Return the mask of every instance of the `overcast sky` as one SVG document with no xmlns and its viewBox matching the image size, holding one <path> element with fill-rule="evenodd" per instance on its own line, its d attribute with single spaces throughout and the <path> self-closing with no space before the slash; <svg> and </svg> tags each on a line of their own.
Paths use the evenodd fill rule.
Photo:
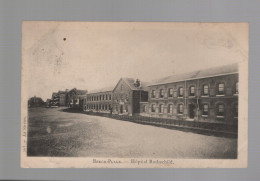
<svg viewBox="0 0 260 181">
<path fill-rule="evenodd" d="M 248 60 L 248 28 L 247 24 L 226 24 L 214 23 L 210 24 L 202 23 L 142 23 L 68 22 L 23 22 L 22 59 L 22 70 L 24 82 L 27 91 L 28 97 L 35 96 L 42 97 L 44 101 L 51 96 L 52 92 L 74 88 L 91 90 L 105 87 L 115 85 L 121 77 L 139 78 L 142 81 L 149 81 L 171 75 L 175 73 L 181 73 L 210 67 L 223 65 Z"/>
</svg>

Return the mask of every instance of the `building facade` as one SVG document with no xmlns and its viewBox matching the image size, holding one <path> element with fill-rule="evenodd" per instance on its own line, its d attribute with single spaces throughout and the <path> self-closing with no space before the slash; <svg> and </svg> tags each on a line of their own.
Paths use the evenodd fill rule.
<svg viewBox="0 0 260 181">
<path fill-rule="evenodd" d="M 148 101 L 148 93 L 145 89 L 147 88 L 137 79 L 136 82 L 134 79 L 130 78 L 121 78 L 115 87 L 113 91 L 112 108 L 112 112 L 113 114 L 126 115 L 130 115 L 139 114 L 140 112 L 140 102 L 144 101 Z"/>
<path fill-rule="evenodd" d="M 238 63 L 230 65 L 207 69 L 181 74 L 166 77 L 150 83 L 141 83 L 138 79 L 136 80 L 130 78 L 121 78 L 114 88 L 105 89 L 88 93 L 83 100 L 82 108 L 85 111 L 99 112 L 122 115 L 139 115 L 149 117 L 154 117 L 181 120 L 197 121 L 204 122 L 217 122 L 227 124 L 237 124 L 238 120 L 238 106 L 239 84 Z"/>
<path fill-rule="evenodd" d="M 52 93 L 51 105 L 54 106 L 59 106 L 59 94 L 57 92 L 53 92 L 55 93 Z"/>
<path fill-rule="evenodd" d="M 85 98 L 83 104 L 83 111 L 92 112 L 110 113 L 111 113 L 112 109 L 112 92 L 113 88 L 112 87 L 108 87 L 110 88 L 107 88 L 100 90 L 93 91 L 88 93 Z"/>
<path fill-rule="evenodd" d="M 51 106 L 51 99 L 47 99 L 46 101 L 46 105 L 44 106 L 49 107 Z"/>
<path fill-rule="evenodd" d="M 148 99 L 148 92 L 144 90 L 145 86 L 141 84 L 142 83 L 138 80 L 134 81 L 136 80 L 129 78 L 121 78 L 118 82 L 116 86 L 111 87 L 96 91 L 91 92 L 87 94 L 83 104 L 83 110 L 89 112 L 98 112 L 123 115 L 128 115 L 139 114 L 140 112 L 140 102 L 143 101 L 147 101 Z"/>
<path fill-rule="evenodd" d="M 59 106 L 66 106 L 66 93 L 68 92 L 64 91 L 60 91 L 58 92 L 59 100 Z"/>
<path fill-rule="evenodd" d="M 79 109 L 83 108 L 83 102 L 84 98 L 88 91 L 86 90 L 81 90 L 74 88 L 67 92 L 66 97 L 66 105 L 69 107 L 75 108 L 79 108 Z"/>
<path fill-rule="evenodd" d="M 149 97 L 147 102 L 140 102 L 140 114 L 144 116 L 179 119 L 195 121 L 218 122 L 230 124 L 237 124 L 238 114 L 238 96 L 239 92 L 238 75 L 238 64 L 226 66 L 210 69 L 197 71 L 185 74 L 171 76 L 157 81 L 148 85 L 149 89 Z"/>
</svg>

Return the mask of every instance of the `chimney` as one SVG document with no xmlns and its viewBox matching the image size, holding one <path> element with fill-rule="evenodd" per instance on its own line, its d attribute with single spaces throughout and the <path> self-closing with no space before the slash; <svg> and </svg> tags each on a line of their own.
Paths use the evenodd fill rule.
<svg viewBox="0 0 260 181">
<path fill-rule="evenodd" d="M 135 84 L 136 87 L 140 87 L 141 85 L 141 83 L 139 79 L 136 79 Z"/>
</svg>

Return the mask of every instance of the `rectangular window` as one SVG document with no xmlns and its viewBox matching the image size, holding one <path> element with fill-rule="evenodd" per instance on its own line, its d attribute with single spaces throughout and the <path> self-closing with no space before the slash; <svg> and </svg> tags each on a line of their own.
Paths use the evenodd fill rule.
<svg viewBox="0 0 260 181">
<path fill-rule="evenodd" d="M 143 108 L 143 112 L 146 112 L 146 106 L 144 104 Z"/>
<path fill-rule="evenodd" d="M 151 108 L 151 112 L 155 112 L 155 105 L 153 104 Z"/>
<path fill-rule="evenodd" d="M 159 112 L 162 113 L 163 113 L 163 107 L 162 103 L 159 107 Z"/>
<path fill-rule="evenodd" d="M 203 104 L 203 115 L 208 115 L 208 111 L 209 107 L 206 103 L 204 106 Z"/>
<path fill-rule="evenodd" d="M 181 88 L 183 87 L 179 88 L 179 97 L 183 97 L 183 88 Z"/>
<path fill-rule="evenodd" d="M 220 116 L 224 116 L 224 105 L 223 104 L 219 104 L 218 107 L 218 114 L 216 115 Z"/>
<path fill-rule="evenodd" d="M 171 87 L 169 90 L 169 95 L 167 96 L 172 97 L 173 97 L 173 89 Z"/>
<path fill-rule="evenodd" d="M 164 89 L 161 89 L 160 92 L 160 98 L 163 98 L 164 96 Z"/>
<path fill-rule="evenodd" d="M 190 96 L 195 96 L 195 88 L 196 87 L 192 86 L 190 88 Z"/>
<path fill-rule="evenodd" d="M 181 103 L 179 106 L 178 112 L 179 114 L 183 114 L 183 105 Z"/>
<path fill-rule="evenodd" d="M 224 95 L 224 85 L 225 84 L 222 83 L 218 84 L 218 95 Z"/>
<path fill-rule="evenodd" d="M 151 94 L 151 98 L 155 98 L 155 90 L 152 90 Z"/>
<path fill-rule="evenodd" d="M 207 89 L 209 89 L 208 85 L 204 85 L 203 88 L 203 95 L 208 95 L 209 94 L 209 90 Z"/>
<path fill-rule="evenodd" d="M 168 109 L 168 113 L 172 113 L 173 111 L 173 105 L 169 105 Z"/>
</svg>

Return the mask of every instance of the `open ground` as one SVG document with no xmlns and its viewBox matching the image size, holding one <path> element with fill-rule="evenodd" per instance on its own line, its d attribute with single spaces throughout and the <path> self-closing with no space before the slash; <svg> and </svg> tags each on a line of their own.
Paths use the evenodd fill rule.
<svg viewBox="0 0 260 181">
<path fill-rule="evenodd" d="M 27 152 L 28 156 L 55 156 L 78 157 L 141 157 L 164 158 L 203 158 L 207 159 L 226 158 L 237 158 L 237 139 L 233 138 L 225 138 L 198 134 L 190 132 L 185 132 L 147 125 L 138 124 L 130 122 L 117 120 L 105 117 L 100 117 L 77 113 L 64 112 L 62 108 L 29 108 L 28 133 L 28 148 Z"/>
</svg>

